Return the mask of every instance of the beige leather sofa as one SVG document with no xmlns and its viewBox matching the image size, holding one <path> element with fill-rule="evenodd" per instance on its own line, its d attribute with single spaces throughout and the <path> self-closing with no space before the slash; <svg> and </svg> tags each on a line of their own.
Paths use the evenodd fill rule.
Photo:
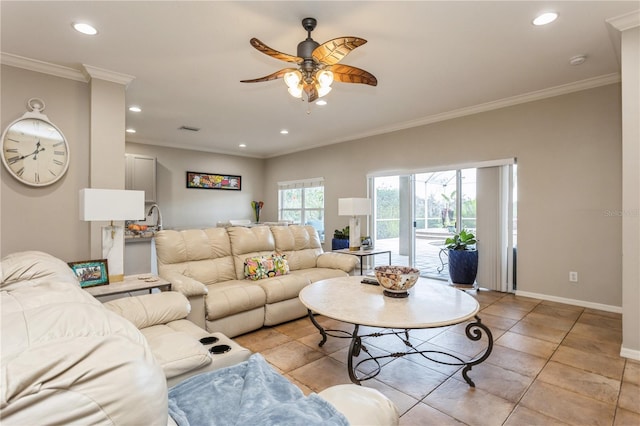
<svg viewBox="0 0 640 426">
<path fill-rule="evenodd" d="M 270 326 L 305 316 L 307 311 L 298 298 L 299 291 L 309 284 L 322 279 L 345 276 L 358 265 L 358 257 L 323 251 L 316 230 L 311 226 L 290 225 L 286 226 L 265 226 L 214 228 L 177 231 L 165 230 L 158 232 L 155 239 L 159 275 L 172 283 L 172 289 L 186 295 L 192 305 L 192 311 L 187 318 L 208 331 L 219 331 L 230 337 L 258 329 L 265 325 Z M 253 281 L 245 278 L 245 263 L 247 259 L 259 256 L 269 256 L 275 253 L 284 254 L 290 270 L 288 274 Z"/>
<path fill-rule="evenodd" d="M 188 306 L 185 298 L 177 294 L 141 296 L 110 302 L 109 310 L 81 288 L 67 263 L 45 253 L 32 251 L 11 254 L 0 261 L 1 364 L 0 377 L 0 416 L 3 425 L 96 424 L 123 425 L 176 425 L 168 415 L 167 381 L 184 379 L 184 370 L 197 372 L 211 363 L 204 363 L 194 370 L 175 358 L 171 363 L 161 355 L 181 350 L 178 345 L 192 346 L 196 337 L 210 335 L 184 319 Z M 375 425 L 392 425 L 398 423 L 398 414 L 394 404 L 376 390 L 349 384 L 331 387 L 318 394 L 345 415 L 350 424 Z M 233 362 L 231 358 L 213 365 L 217 367 Z M 221 334 L 214 334 L 230 344 L 236 345 Z M 184 332 L 182 339 L 176 336 Z"/>
</svg>

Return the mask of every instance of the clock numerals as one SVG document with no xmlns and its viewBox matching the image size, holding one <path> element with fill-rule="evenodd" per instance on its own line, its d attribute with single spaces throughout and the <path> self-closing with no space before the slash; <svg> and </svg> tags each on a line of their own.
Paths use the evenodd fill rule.
<svg viewBox="0 0 640 426">
<path fill-rule="evenodd" d="M 23 175 L 24 171 L 24 167 L 20 168 L 20 169 L 16 171 L 16 174 L 21 177 Z"/>
<path fill-rule="evenodd" d="M 58 175 L 55 173 L 50 169 L 49 169 L 49 173 L 53 176 L 55 177 Z"/>
<path fill-rule="evenodd" d="M 53 147 L 57 147 L 64 144 L 64 142 L 62 141 L 56 143 L 55 144 L 54 142 Z"/>
<path fill-rule="evenodd" d="M 13 153 L 18 153 L 18 149 L 16 148 L 9 148 L 4 150 L 6 151 L 4 152 Z"/>
<path fill-rule="evenodd" d="M 53 159 L 54 164 L 61 166 L 65 164 L 63 162 L 56 159 Z"/>
<path fill-rule="evenodd" d="M 66 152 L 64 151 L 54 151 L 54 155 L 66 155 Z"/>
<path fill-rule="evenodd" d="M 40 179 L 39 174 L 38 172 L 35 172 L 34 178 L 34 182 L 36 183 L 40 183 Z"/>
</svg>

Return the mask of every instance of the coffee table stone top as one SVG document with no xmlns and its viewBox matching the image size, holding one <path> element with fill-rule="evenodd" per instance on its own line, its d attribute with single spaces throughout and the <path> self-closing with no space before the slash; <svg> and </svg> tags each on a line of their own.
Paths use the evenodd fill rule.
<svg viewBox="0 0 640 426">
<path fill-rule="evenodd" d="M 310 284 L 301 291 L 299 297 L 303 304 L 311 311 L 338 320 L 354 324 L 383 328 L 412 329 L 437 327 L 458 324 L 474 317 L 479 310 L 479 305 L 476 299 L 465 292 L 445 284 L 433 283 L 420 277 L 414 288 L 410 289 L 408 298 L 392 298 L 383 295 L 383 287 L 361 283 L 361 275 L 323 280 Z"/>
</svg>

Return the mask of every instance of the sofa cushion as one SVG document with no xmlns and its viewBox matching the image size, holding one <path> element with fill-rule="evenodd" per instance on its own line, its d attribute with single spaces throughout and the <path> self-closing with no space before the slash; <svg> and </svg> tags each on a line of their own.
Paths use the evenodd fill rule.
<svg viewBox="0 0 640 426">
<path fill-rule="evenodd" d="M 295 275 L 303 277 L 311 283 L 315 282 L 320 280 L 333 278 L 344 277 L 349 276 L 346 272 L 337 269 L 319 268 L 310 268 L 292 272 L 291 275 Z"/>
<path fill-rule="evenodd" d="M 262 288 L 252 281 L 241 279 L 243 280 L 232 280 L 207 286 L 208 292 L 205 302 L 207 319 L 213 320 L 229 316 L 257 308 L 263 307 L 266 302 L 266 296 Z"/>
<path fill-rule="evenodd" d="M 276 254 L 272 254 L 274 255 L 250 257 L 245 259 L 244 268 L 245 277 L 252 280 L 257 280 L 277 276 L 289 274 L 289 268 L 288 263 L 284 255 Z"/>
<path fill-rule="evenodd" d="M 204 366 L 211 363 L 211 358 L 205 346 L 200 343 L 197 339 L 182 331 L 177 331 L 166 325 L 155 325 L 141 330 L 147 341 L 155 358 L 161 366 L 167 379 Z"/>
<path fill-rule="evenodd" d="M 266 303 L 270 304 L 290 299 L 294 299 L 298 297 L 299 292 L 306 286 L 310 284 L 310 280 L 302 274 L 291 273 L 288 275 L 273 277 L 257 281 L 256 284 L 263 290 L 266 295 Z"/>
<path fill-rule="evenodd" d="M 323 252 L 317 232 L 313 226 L 289 225 L 291 226 L 272 226 L 271 228 L 275 241 L 276 251 L 286 255 L 289 266 L 291 271 L 316 267 L 317 257 Z"/>
<path fill-rule="evenodd" d="M 164 292 L 157 294 L 150 294 L 133 297 L 121 298 L 103 303 L 104 306 L 130 321 L 139 329 L 159 324 L 165 324 L 172 321 L 186 318 L 190 311 L 190 304 L 185 296 L 176 292 Z"/>
<path fill-rule="evenodd" d="M 245 227 L 232 227 L 226 228 L 229 235 L 232 255 L 236 273 L 235 279 L 241 280 L 245 278 L 244 271 L 244 265 L 245 259 L 249 257 L 268 256 L 272 254 L 275 250 L 275 243 L 269 227 L 265 226 L 256 226 L 251 228 Z"/>
</svg>

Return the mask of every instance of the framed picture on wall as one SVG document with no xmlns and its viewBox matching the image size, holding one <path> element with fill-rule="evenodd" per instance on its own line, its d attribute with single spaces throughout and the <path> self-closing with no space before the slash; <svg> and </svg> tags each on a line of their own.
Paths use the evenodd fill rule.
<svg viewBox="0 0 640 426">
<path fill-rule="evenodd" d="M 68 264 L 75 274 L 79 281 L 82 288 L 87 287 L 103 285 L 109 285 L 107 258 L 99 260 L 92 260 L 76 262 L 69 262 Z"/>
<path fill-rule="evenodd" d="M 206 173 L 187 171 L 186 174 L 186 188 L 210 189 L 241 190 L 241 176 L 235 175 L 229 175 L 210 173 Z"/>
</svg>

